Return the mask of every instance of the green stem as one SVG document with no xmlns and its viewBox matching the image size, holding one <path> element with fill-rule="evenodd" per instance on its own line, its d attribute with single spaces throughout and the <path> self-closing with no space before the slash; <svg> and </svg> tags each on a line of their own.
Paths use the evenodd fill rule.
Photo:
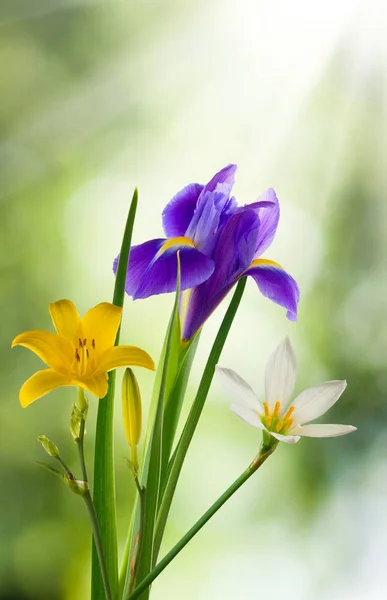
<svg viewBox="0 0 387 600">
<path fill-rule="evenodd" d="M 278 444 L 274 444 L 270 447 L 263 447 L 257 457 L 251 464 L 218 499 L 191 528 L 181 539 L 143 580 L 129 596 L 126 600 L 134 600 L 139 597 L 142 592 L 149 587 L 152 583 L 169 564 L 191 540 L 216 513 L 235 493 L 259 468 L 273 452 Z"/>
<path fill-rule="evenodd" d="M 92 498 L 89 490 L 82 496 L 88 511 L 92 529 L 94 541 L 97 553 L 104 588 L 105 592 L 106 600 L 112 600 L 111 591 L 103 548 L 100 530 L 97 516 Z M 88 478 L 86 464 L 84 454 L 84 444 L 85 420 L 82 418 L 80 425 L 80 433 L 77 442 L 78 449 L 82 473 L 84 481 L 88 484 Z"/>
<path fill-rule="evenodd" d="M 156 562 L 173 497 L 184 460 L 200 417 L 211 385 L 215 370 L 215 367 L 218 362 L 233 321 L 242 298 L 246 283 L 245 277 L 239 281 L 229 306 L 223 320 L 213 345 L 194 401 L 176 449 L 170 461 L 169 470 L 158 515 L 155 535 L 154 554 L 154 559 Z"/>
<path fill-rule="evenodd" d="M 90 492 L 91 491 L 87 491 L 83 498 L 88 511 L 92 528 L 94 541 L 97 553 L 105 592 L 106 600 L 112 600 L 112 596 L 110 586 L 106 564 L 103 549 L 102 541 L 97 516 Z"/>
<path fill-rule="evenodd" d="M 146 498 L 145 499 L 146 492 L 145 488 L 141 486 L 137 476 L 136 475 L 135 481 L 139 496 L 140 504 L 140 521 L 138 535 L 138 540 L 139 540 L 133 571 L 131 574 L 131 579 L 130 583 L 129 592 L 131 592 L 134 586 L 138 569 L 139 562 L 141 558 L 142 553 L 144 536 L 145 518 L 146 517 L 145 510 L 146 506 L 145 502 Z"/>
</svg>

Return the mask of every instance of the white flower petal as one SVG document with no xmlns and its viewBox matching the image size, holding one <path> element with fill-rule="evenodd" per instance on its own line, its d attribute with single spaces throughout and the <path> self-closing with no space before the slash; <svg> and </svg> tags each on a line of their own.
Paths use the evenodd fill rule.
<svg viewBox="0 0 387 600">
<path fill-rule="evenodd" d="M 231 369 L 216 366 L 216 376 L 224 392 L 228 395 L 229 399 L 237 404 L 258 412 L 263 412 L 263 406 L 254 393 L 252 389 L 247 382 Z"/>
<path fill-rule="evenodd" d="M 266 388 L 266 399 L 271 410 L 273 409 L 276 402 L 280 401 L 282 410 L 285 410 L 294 388 L 296 373 L 296 357 L 292 346 L 287 336 L 280 345 L 276 349 L 269 359 L 266 368 L 265 380 Z"/>
<path fill-rule="evenodd" d="M 310 425 L 301 426 L 297 428 L 297 432 L 299 436 L 308 437 L 324 438 L 331 437 L 342 436 L 357 430 L 357 428 L 349 425 L 329 424 L 312 424 Z"/>
<path fill-rule="evenodd" d="M 241 405 L 236 404 L 232 404 L 230 407 L 231 411 L 244 421 L 256 428 L 262 430 L 267 430 L 261 421 L 259 415 L 256 411 Z"/>
<path fill-rule="evenodd" d="M 296 424 L 302 425 L 319 417 L 335 404 L 347 386 L 347 382 L 338 380 L 326 382 L 310 388 L 302 392 L 292 403 L 296 407 L 292 416 Z"/>
<path fill-rule="evenodd" d="M 269 431 L 270 435 L 271 435 L 279 441 L 291 444 L 297 443 L 300 439 L 301 438 L 297 435 L 284 435 L 271 431 Z"/>
</svg>

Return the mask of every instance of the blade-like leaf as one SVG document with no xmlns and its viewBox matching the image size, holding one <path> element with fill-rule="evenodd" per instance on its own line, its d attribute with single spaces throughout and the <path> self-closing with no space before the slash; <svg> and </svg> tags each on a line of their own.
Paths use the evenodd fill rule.
<svg viewBox="0 0 387 600">
<path fill-rule="evenodd" d="M 168 465 L 179 420 L 191 369 L 199 341 L 200 333 L 198 333 L 187 343 L 180 349 L 179 360 L 179 366 L 175 376 L 175 380 L 168 396 L 166 397 L 163 426 L 163 441 L 162 456 L 161 479 L 161 485 L 164 485 Z"/>
<path fill-rule="evenodd" d="M 165 398 L 168 380 L 168 365 L 172 350 L 174 335 L 179 327 L 180 270 L 180 261 L 178 255 L 178 270 L 176 296 L 169 327 L 166 346 L 159 392 L 154 420 L 149 442 L 149 467 L 145 478 L 143 473 L 142 484 L 146 489 L 145 500 L 145 515 L 144 519 L 145 525 L 143 532 L 144 537 L 139 545 L 141 549 L 136 580 L 136 584 L 146 577 L 152 568 L 153 564 L 153 547 L 154 531 L 156 519 L 160 486 L 161 459 L 162 445 L 163 419 Z M 142 596 L 144 600 L 149 596 L 150 591 L 147 589 Z"/>
<path fill-rule="evenodd" d="M 106 396 L 99 401 L 96 431 L 94 473 L 94 490 L 93 497 L 100 528 L 102 544 L 104 551 L 113 600 L 117 600 L 118 596 L 117 536 L 116 523 L 115 488 L 113 441 L 114 395 L 116 374 L 113 370 L 109 375 L 109 388 Z M 138 199 L 138 191 L 135 189 L 130 207 L 123 237 L 114 290 L 113 303 L 122 308 L 124 301 L 125 283 L 131 243 L 132 234 Z M 91 596 L 92 600 L 105 600 L 104 589 L 96 549 L 93 542 L 92 559 L 92 569 Z M 119 344 L 120 328 L 117 334 L 115 344 Z"/>
<path fill-rule="evenodd" d="M 160 548 L 163 535 L 171 504 L 184 460 L 200 417 L 211 385 L 215 370 L 215 367 L 218 362 L 233 321 L 240 303 L 246 283 L 246 278 L 242 278 L 238 284 L 226 313 L 224 317 L 210 353 L 197 393 L 176 449 L 171 459 L 158 515 L 155 535 L 154 550 L 154 559 L 156 560 Z"/>
</svg>

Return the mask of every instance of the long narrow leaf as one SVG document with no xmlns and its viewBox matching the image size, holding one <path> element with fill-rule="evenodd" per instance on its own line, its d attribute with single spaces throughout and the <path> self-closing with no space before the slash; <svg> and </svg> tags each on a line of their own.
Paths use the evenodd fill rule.
<svg viewBox="0 0 387 600">
<path fill-rule="evenodd" d="M 144 536 L 141 546 L 142 550 L 139 560 L 138 570 L 136 580 L 136 585 L 143 580 L 153 567 L 153 543 L 160 485 L 163 421 L 164 407 L 168 373 L 168 363 L 170 357 L 174 332 L 179 321 L 180 271 L 180 262 L 178 256 L 178 270 L 176 296 L 171 318 L 168 334 L 159 393 L 153 427 L 149 444 L 150 449 L 149 456 L 149 467 L 147 475 L 142 481 L 146 491 L 145 498 L 145 525 L 143 534 Z M 145 600 L 149 595 L 150 591 L 148 588 L 141 597 Z"/>
<path fill-rule="evenodd" d="M 176 374 L 172 388 L 166 399 L 163 426 L 163 442 L 162 455 L 161 478 L 161 485 L 164 486 L 167 469 L 171 454 L 180 415 L 184 399 L 189 377 L 199 340 L 200 334 L 196 334 L 193 339 L 180 350 L 179 359 L 179 368 Z"/>
<path fill-rule="evenodd" d="M 171 459 L 168 476 L 160 506 L 156 527 L 154 547 L 154 560 L 156 560 L 160 547 L 171 504 L 184 460 L 200 417 L 211 385 L 215 370 L 215 367 L 218 362 L 233 321 L 242 297 L 246 283 L 246 278 L 242 278 L 239 282 L 233 296 L 228 309 L 224 317 L 210 353 L 197 393 L 176 449 Z"/>
<path fill-rule="evenodd" d="M 114 370 L 109 375 L 109 385 L 107 395 L 99 401 L 96 431 L 94 473 L 94 488 L 93 497 L 101 533 L 102 544 L 106 559 L 106 565 L 112 593 L 113 600 L 118 598 L 117 534 L 116 525 L 115 486 L 114 466 L 113 437 L 114 395 L 116 374 Z M 135 189 L 130 207 L 123 237 L 113 296 L 113 304 L 122 307 L 124 302 L 125 283 L 131 243 L 132 234 L 138 199 L 138 191 Z M 104 589 L 96 549 L 93 542 L 92 557 L 92 571 L 91 594 L 92 600 L 105 600 Z M 119 344 L 120 328 L 117 334 L 115 344 Z"/>
<path fill-rule="evenodd" d="M 167 370 L 165 377 L 164 405 L 171 390 L 178 371 L 180 346 L 180 320 L 175 318 L 175 312 L 173 311 L 167 328 L 161 353 L 157 368 L 148 418 L 147 433 L 146 433 L 140 477 L 141 481 L 146 481 L 148 474 L 150 455 L 150 440 L 154 425 L 155 416 L 158 403 L 165 365 Z M 120 572 L 120 587 L 123 591 L 123 598 L 128 594 L 131 576 L 130 563 L 129 558 L 133 556 L 133 552 L 135 551 L 140 522 L 140 504 L 137 497 L 134 503 L 132 513 L 131 520 Z M 168 343 L 169 343 L 168 360 L 166 364 L 167 350 Z"/>
</svg>

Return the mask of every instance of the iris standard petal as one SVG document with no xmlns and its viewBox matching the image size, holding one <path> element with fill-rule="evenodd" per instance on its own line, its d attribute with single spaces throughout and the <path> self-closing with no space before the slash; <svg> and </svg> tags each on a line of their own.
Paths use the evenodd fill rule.
<svg viewBox="0 0 387 600">
<path fill-rule="evenodd" d="M 245 275 L 251 275 L 257 283 L 259 289 L 263 295 L 279 305 L 287 309 L 287 318 L 292 321 L 297 320 L 297 310 L 299 299 L 299 287 L 295 280 L 277 263 L 263 259 L 258 259 L 253 261 L 250 268 L 245 272 Z"/>
<path fill-rule="evenodd" d="M 256 249 L 256 257 L 260 256 L 271 244 L 276 233 L 280 215 L 280 208 L 278 199 L 273 188 L 270 188 L 258 198 L 256 205 L 260 205 L 258 209 L 258 215 L 260 223 Z M 267 202 L 267 205 L 262 205 Z"/>
<path fill-rule="evenodd" d="M 224 392 L 234 403 L 249 409 L 263 413 L 263 407 L 248 383 L 234 371 L 231 369 L 216 366 L 216 376 Z"/>
<path fill-rule="evenodd" d="M 197 286 L 209 278 L 214 269 L 214 264 L 213 260 L 192 246 L 176 244 L 159 253 L 158 257 L 152 262 L 148 266 L 143 273 L 137 288 L 133 294 L 133 299 L 145 298 L 158 294 L 172 292 L 176 291 L 177 279 L 177 252 L 179 252 L 181 273 L 181 290 L 185 290 Z M 129 270 L 129 278 L 131 274 Z"/>
<path fill-rule="evenodd" d="M 42 330 L 33 330 L 22 333 L 16 336 L 12 343 L 12 347 L 19 345 L 26 347 L 40 357 L 46 365 L 65 375 L 69 372 L 70 367 L 73 360 L 73 346 L 68 340 L 50 332 Z"/>
<path fill-rule="evenodd" d="M 98 398 L 103 398 L 106 396 L 108 389 L 108 376 L 106 372 L 102 373 L 96 373 L 92 376 L 84 379 L 78 380 L 73 381 L 72 385 L 77 385 L 88 391 L 92 394 Z"/>
<path fill-rule="evenodd" d="M 266 400 L 270 409 L 273 410 L 277 400 L 281 403 L 282 413 L 286 409 L 294 388 L 296 377 L 296 358 L 294 350 L 287 336 L 276 349 L 270 357 L 266 365 L 265 378 Z"/>
<path fill-rule="evenodd" d="M 304 437 L 313 437 L 320 438 L 335 437 L 345 435 L 357 430 L 357 428 L 353 426 L 348 425 L 332 424 L 313 424 L 297 427 L 297 435 Z"/>
<path fill-rule="evenodd" d="M 78 333 L 81 319 L 77 309 L 71 301 L 64 299 L 51 304 L 50 303 L 49 309 L 52 320 L 56 330 L 59 335 L 71 341 L 75 340 Z"/>
<path fill-rule="evenodd" d="M 309 388 L 301 393 L 292 403 L 295 408 L 292 416 L 295 423 L 301 425 L 317 418 L 324 414 L 330 408 L 335 404 L 347 386 L 346 380 L 336 380 L 323 383 Z"/>
<path fill-rule="evenodd" d="M 183 325 L 183 339 L 190 339 L 203 324 L 227 294 L 251 262 L 255 251 L 258 221 L 256 213 L 252 210 L 247 210 L 230 215 L 219 236 L 213 256 L 215 267 L 214 272 L 208 280 L 193 290 L 188 307 L 186 319 Z"/>
<path fill-rule="evenodd" d="M 88 311 L 83 318 L 81 324 L 84 338 L 90 343 L 94 340 L 93 346 L 98 354 L 102 354 L 107 349 L 114 345 L 117 333 L 121 320 L 122 308 L 107 302 L 103 302 Z"/>
<path fill-rule="evenodd" d="M 240 418 L 249 424 L 256 428 L 260 430 L 267 430 L 261 421 L 259 414 L 255 411 L 244 406 L 237 404 L 231 404 L 230 410 Z"/>
<path fill-rule="evenodd" d="M 41 397 L 53 390 L 60 387 L 72 385 L 70 381 L 64 376 L 58 373 L 53 369 L 46 369 L 37 372 L 26 381 L 20 390 L 19 397 L 22 407 L 26 407 Z"/>
<path fill-rule="evenodd" d="M 106 372 L 122 366 L 140 366 L 151 370 L 155 370 L 155 366 L 153 361 L 149 354 L 140 348 L 135 346 L 127 346 L 123 345 L 114 347 L 107 351 L 105 355 L 101 357 L 101 361 L 98 366 L 98 370 Z"/>
<path fill-rule="evenodd" d="M 197 183 L 193 183 L 188 185 L 175 195 L 166 206 L 162 214 L 162 221 L 165 235 L 170 238 L 184 236 L 188 228 L 194 213 L 199 196 L 204 186 Z"/>
<path fill-rule="evenodd" d="M 219 189 L 219 185 L 226 185 L 231 190 L 235 180 L 235 173 L 237 169 L 237 165 L 233 164 L 229 164 L 214 175 L 212 179 L 206 184 L 203 191 L 205 192 L 210 191 L 214 191 L 215 189 Z"/>
</svg>

